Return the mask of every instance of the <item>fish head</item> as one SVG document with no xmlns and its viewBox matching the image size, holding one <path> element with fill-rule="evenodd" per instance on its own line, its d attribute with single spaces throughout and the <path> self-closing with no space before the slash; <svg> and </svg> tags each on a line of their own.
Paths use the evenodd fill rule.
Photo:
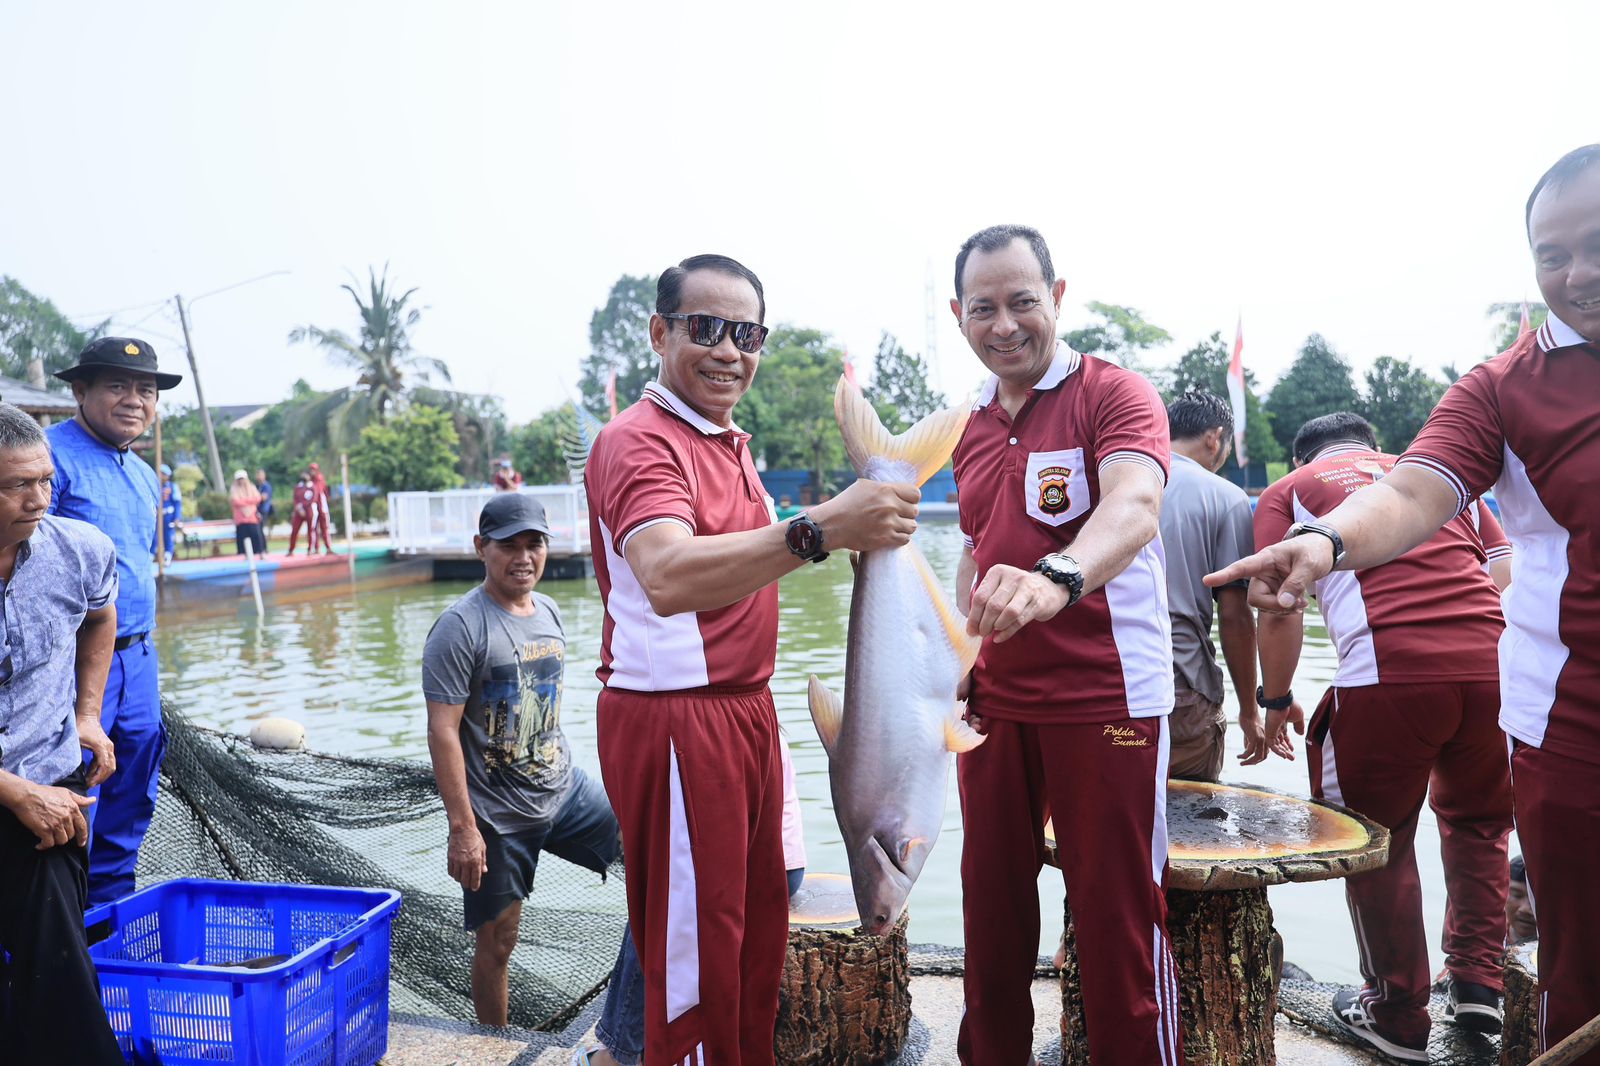
<svg viewBox="0 0 1600 1066">
<path fill-rule="evenodd" d="M 870 935 L 885 935 L 892 930 L 904 911 L 907 899 L 931 848 L 931 841 L 921 838 L 907 838 L 887 844 L 877 836 L 870 836 L 850 854 L 852 884 L 862 928 Z"/>
</svg>

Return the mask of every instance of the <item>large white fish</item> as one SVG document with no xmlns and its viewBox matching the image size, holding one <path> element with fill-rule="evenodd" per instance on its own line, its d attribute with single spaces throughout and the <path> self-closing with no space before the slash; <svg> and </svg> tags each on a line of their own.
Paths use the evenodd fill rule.
<svg viewBox="0 0 1600 1066">
<path fill-rule="evenodd" d="M 847 647 L 844 703 L 814 676 L 810 680 L 810 708 L 828 757 L 835 813 L 846 846 L 858 913 L 866 932 L 882 935 L 893 927 L 939 833 L 946 801 L 950 753 L 969 750 L 984 739 L 963 722 L 955 694 L 958 684 L 977 658 L 981 640 L 969 636 L 918 547 L 911 545 L 862 553 L 856 563 Z M 960 437 L 970 412 L 954 408 L 929 415 L 898 437 L 889 433 L 860 392 L 841 379 L 835 393 L 835 411 L 849 456 L 860 477 L 881 481 L 923 483 L 946 462 Z"/>
</svg>

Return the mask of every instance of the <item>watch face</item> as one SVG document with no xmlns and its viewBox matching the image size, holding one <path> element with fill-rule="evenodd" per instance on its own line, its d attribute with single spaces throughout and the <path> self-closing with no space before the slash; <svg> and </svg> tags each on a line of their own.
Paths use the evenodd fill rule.
<svg viewBox="0 0 1600 1066">
<path fill-rule="evenodd" d="M 817 529 L 810 521 L 800 521 L 791 524 L 788 528 L 786 535 L 786 540 L 789 547 L 794 553 L 803 556 L 811 553 L 817 548 Z"/>
</svg>

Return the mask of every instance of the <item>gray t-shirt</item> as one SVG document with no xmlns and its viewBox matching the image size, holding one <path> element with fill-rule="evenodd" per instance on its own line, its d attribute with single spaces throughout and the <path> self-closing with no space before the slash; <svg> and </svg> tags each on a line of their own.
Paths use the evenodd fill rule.
<svg viewBox="0 0 1600 1066">
<path fill-rule="evenodd" d="M 559 721 L 564 665 L 564 631 L 556 603 L 546 595 L 533 593 L 536 609 L 530 617 L 518 617 L 502 609 L 479 585 L 442 613 L 429 634 L 422 659 L 423 694 L 429 701 L 466 706 L 460 728 L 469 796 L 476 816 L 503 834 L 548 826 L 558 812 L 571 782 L 570 752 Z"/>
<path fill-rule="evenodd" d="M 1223 699 L 1223 676 L 1211 638 L 1214 591 L 1203 584 L 1202 577 L 1254 552 L 1251 508 L 1247 494 L 1236 485 L 1208 471 L 1189 458 L 1174 452 L 1161 510 L 1160 533 L 1165 554 L 1176 685 L 1196 691 L 1215 704 Z"/>
</svg>

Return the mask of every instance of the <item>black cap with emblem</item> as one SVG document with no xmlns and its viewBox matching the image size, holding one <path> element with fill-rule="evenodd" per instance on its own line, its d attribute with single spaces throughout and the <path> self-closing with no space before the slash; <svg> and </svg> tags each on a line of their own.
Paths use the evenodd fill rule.
<svg viewBox="0 0 1600 1066">
<path fill-rule="evenodd" d="M 155 378 L 157 390 L 164 390 L 176 387 L 182 380 L 182 375 L 163 372 L 158 369 L 156 355 L 148 343 L 138 339 L 123 337 L 102 337 L 92 342 L 79 354 L 77 365 L 55 372 L 54 377 L 68 382 L 89 378 L 100 369 L 120 369 L 149 374 Z"/>
</svg>

